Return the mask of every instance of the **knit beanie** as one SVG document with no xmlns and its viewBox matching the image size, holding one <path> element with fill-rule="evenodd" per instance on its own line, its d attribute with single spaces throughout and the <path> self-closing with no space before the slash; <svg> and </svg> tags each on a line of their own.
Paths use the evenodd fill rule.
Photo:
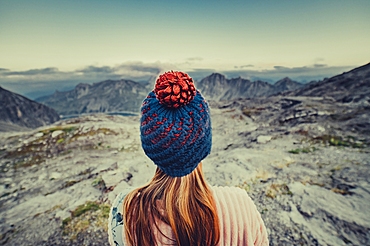
<svg viewBox="0 0 370 246">
<path fill-rule="evenodd" d="M 171 71 L 160 75 L 156 82 L 155 89 L 149 93 L 147 97 L 143 102 L 141 109 L 141 125 L 140 129 L 142 146 L 147 156 L 165 173 L 173 177 L 181 177 L 190 174 L 205 157 L 210 153 L 212 143 L 211 122 L 208 104 L 199 92 L 195 89 L 192 78 L 182 72 L 177 72 Z"/>
</svg>

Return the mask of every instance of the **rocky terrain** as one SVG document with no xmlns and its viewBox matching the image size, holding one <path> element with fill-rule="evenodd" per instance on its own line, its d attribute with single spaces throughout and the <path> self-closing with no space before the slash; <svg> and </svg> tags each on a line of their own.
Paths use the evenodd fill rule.
<svg viewBox="0 0 370 246">
<path fill-rule="evenodd" d="M 370 133 L 361 127 L 369 120 L 370 108 L 351 103 L 344 103 L 320 97 L 277 97 L 232 100 L 220 102 L 210 102 L 213 132 L 213 150 L 203 163 L 205 175 L 210 185 L 238 186 L 246 190 L 253 199 L 267 226 L 271 245 L 370 245 L 370 147 Z M 99 114 L 59 121 L 53 125 L 22 133 L 2 133 L 0 140 L 0 190 L 0 242 L 4 245 L 107 245 L 106 223 L 110 204 L 118 193 L 126 187 L 142 185 L 149 181 L 154 173 L 155 167 L 145 155 L 140 145 L 139 126 L 139 116 L 110 116 Z"/>
<path fill-rule="evenodd" d="M 0 131 L 6 131 L 25 130 L 28 128 L 34 128 L 53 123 L 59 120 L 59 116 L 54 109 L 48 107 L 42 104 L 36 102 L 17 94 L 4 89 L 0 87 Z"/>
<path fill-rule="evenodd" d="M 305 86 L 297 82 L 291 80 L 287 77 L 283 79 L 278 81 L 273 85 L 267 82 L 261 81 L 251 81 L 247 79 L 239 78 L 226 79 L 225 75 L 214 73 L 209 76 L 203 79 L 199 82 L 195 83 L 196 87 L 202 94 L 207 100 L 213 100 L 217 101 L 222 100 L 227 100 L 241 98 L 251 98 L 263 96 L 268 96 L 279 93 L 279 92 L 295 90 Z"/>
</svg>

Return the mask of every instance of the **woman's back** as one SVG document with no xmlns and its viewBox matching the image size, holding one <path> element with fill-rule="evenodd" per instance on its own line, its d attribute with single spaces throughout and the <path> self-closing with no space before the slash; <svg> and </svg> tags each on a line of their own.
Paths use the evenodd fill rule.
<svg viewBox="0 0 370 246">
<path fill-rule="evenodd" d="M 260 215 L 251 199 L 245 191 L 236 187 L 215 187 L 211 186 L 210 189 L 213 195 L 219 220 L 220 230 L 220 240 L 218 245 L 222 246 L 235 245 L 268 245 L 266 229 Z M 126 194 L 132 190 L 126 190 L 118 196 L 111 209 L 109 221 L 109 237 L 111 245 L 119 246 L 123 245 L 127 245 L 122 221 L 122 216 L 123 200 Z M 174 245 L 175 236 L 170 226 L 162 221 L 157 221 L 160 232 L 153 226 L 154 233 L 156 234 L 158 245 Z M 165 209 L 162 209 L 162 213 L 165 213 Z"/>
</svg>

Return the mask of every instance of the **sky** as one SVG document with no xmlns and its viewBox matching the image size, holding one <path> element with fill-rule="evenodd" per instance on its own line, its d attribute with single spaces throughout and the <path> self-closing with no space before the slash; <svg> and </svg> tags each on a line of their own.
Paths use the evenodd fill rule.
<svg viewBox="0 0 370 246">
<path fill-rule="evenodd" d="M 239 76 L 253 80 L 261 79 L 273 83 L 282 78 L 289 77 L 300 82 L 322 79 L 341 73 L 370 62 L 370 1 L 366 0 L 349 1 L 335 0 L 305 1 L 301 0 L 289 1 L 282 0 L 262 1 L 249 0 L 239 1 L 162 1 L 88 0 L 73 1 L 37 0 L 0 0 L 0 85 L 4 88 L 32 98 L 58 90 L 72 89 L 78 83 L 93 83 L 108 79 L 129 79 L 141 82 L 155 79 L 160 73 L 170 70 L 184 71 L 197 80 L 216 72 L 222 73 L 230 78 Z"/>
</svg>

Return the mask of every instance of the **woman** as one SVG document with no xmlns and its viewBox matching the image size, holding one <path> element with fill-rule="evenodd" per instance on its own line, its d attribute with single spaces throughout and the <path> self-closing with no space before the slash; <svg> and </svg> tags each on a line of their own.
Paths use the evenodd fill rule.
<svg viewBox="0 0 370 246">
<path fill-rule="evenodd" d="M 198 245 L 212 246 L 219 245 L 268 245 L 266 229 L 258 211 L 252 201 L 244 190 L 234 187 L 212 187 L 206 184 L 203 174 L 201 161 L 210 153 L 212 141 L 211 122 L 208 105 L 200 93 L 195 89 L 192 78 L 184 73 L 171 71 L 159 76 L 154 89 L 143 102 L 141 110 L 141 136 L 142 146 L 146 154 L 158 167 L 152 180 L 146 185 L 136 189 L 123 191 L 117 197 L 112 206 L 109 219 L 109 240 L 111 245 L 177 245 L 181 246 Z"/>
</svg>

